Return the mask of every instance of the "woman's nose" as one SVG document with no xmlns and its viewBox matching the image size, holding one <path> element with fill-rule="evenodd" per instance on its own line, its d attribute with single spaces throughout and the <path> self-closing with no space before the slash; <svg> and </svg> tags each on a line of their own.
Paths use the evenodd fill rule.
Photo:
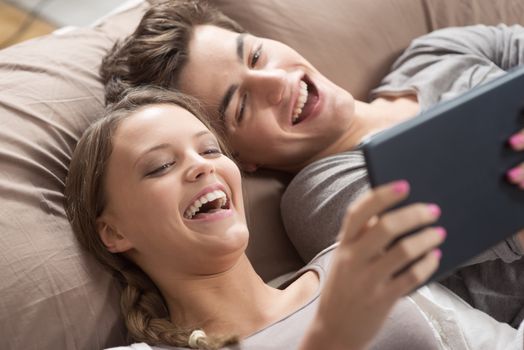
<svg viewBox="0 0 524 350">
<path fill-rule="evenodd" d="M 210 160 L 203 157 L 197 154 L 198 155 L 192 155 L 187 158 L 188 167 L 186 171 L 186 179 L 191 182 L 196 181 L 207 175 L 214 173 L 215 169 L 214 165 Z"/>
<path fill-rule="evenodd" d="M 281 69 L 263 69 L 261 70 L 253 70 L 251 71 L 247 80 L 247 87 L 253 97 L 261 98 L 271 105 L 279 104 L 282 100 L 286 85 L 286 72 Z"/>
</svg>

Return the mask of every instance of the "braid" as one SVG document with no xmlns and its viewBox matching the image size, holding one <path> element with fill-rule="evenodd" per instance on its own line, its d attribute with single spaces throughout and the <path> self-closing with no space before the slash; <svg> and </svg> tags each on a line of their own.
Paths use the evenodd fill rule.
<svg viewBox="0 0 524 350">
<path fill-rule="evenodd" d="M 121 271 L 125 286 L 121 294 L 120 304 L 127 328 L 133 341 L 144 342 L 153 345 L 169 345 L 173 346 L 186 347 L 190 346 L 189 340 L 195 330 L 191 329 L 183 329 L 178 327 L 169 320 L 169 313 L 163 298 L 158 290 L 151 280 L 140 270 L 135 267 L 128 267 Z M 222 337 L 212 337 L 206 336 L 204 332 L 203 335 L 196 337 L 193 342 L 192 347 L 197 349 L 210 350 L 218 349 L 224 346 L 238 343 L 238 338 L 234 336 Z"/>
</svg>

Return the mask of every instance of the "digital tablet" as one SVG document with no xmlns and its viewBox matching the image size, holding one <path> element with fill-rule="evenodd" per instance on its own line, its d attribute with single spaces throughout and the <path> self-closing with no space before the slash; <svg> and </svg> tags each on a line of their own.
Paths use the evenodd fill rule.
<svg viewBox="0 0 524 350">
<path fill-rule="evenodd" d="M 454 99 L 440 103 L 408 121 L 370 137 L 361 145 L 365 158 L 372 187 L 400 179 L 407 179 L 412 187 L 409 198 L 400 205 L 418 202 L 437 203 L 443 211 L 436 225 L 443 226 L 447 231 L 447 237 L 441 248 L 443 253 L 439 268 L 430 280 L 438 280 L 450 274 L 453 270 L 524 227 L 524 191 L 506 181 L 506 172 L 524 161 L 524 152 L 513 151 L 508 143 L 509 137 L 524 127 L 524 67 L 513 70 Z"/>
</svg>

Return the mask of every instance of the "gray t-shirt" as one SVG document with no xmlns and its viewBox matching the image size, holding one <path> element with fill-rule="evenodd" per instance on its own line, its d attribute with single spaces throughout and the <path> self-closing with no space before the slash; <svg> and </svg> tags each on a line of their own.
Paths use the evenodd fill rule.
<svg viewBox="0 0 524 350">
<path fill-rule="evenodd" d="M 439 102 L 459 95 L 472 88 L 503 74 L 508 70 L 524 63 L 524 27 L 499 25 L 495 27 L 476 26 L 438 30 L 415 40 L 394 64 L 391 72 L 372 93 L 372 98 L 382 95 L 402 95 L 408 93 L 416 93 L 422 112 Z M 292 181 L 284 194 L 281 205 L 282 216 L 287 233 L 303 259 L 307 261 L 319 251 L 333 243 L 337 235 L 346 207 L 369 187 L 363 156 L 359 151 L 347 151 L 315 162 L 303 169 Z M 524 316 L 524 278 L 519 277 L 524 271 L 524 259 L 520 259 L 523 253 L 522 248 L 514 238 L 510 238 L 474 260 L 471 265 L 461 269 L 443 283 L 475 307 L 487 312 L 498 320 L 517 326 Z"/>
<path fill-rule="evenodd" d="M 280 288 L 284 288 L 290 284 L 307 271 L 315 271 L 318 275 L 320 283 L 316 293 L 307 303 L 291 314 L 243 339 L 239 345 L 230 349 L 254 350 L 275 349 L 283 349 L 290 350 L 298 348 L 305 332 L 315 316 L 318 305 L 320 295 L 324 287 L 333 254 L 337 244 L 334 244 L 322 251 L 308 264 L 292 276 Z M 370 349 L 375 350 L 435 350 L 440 349 L 439 343 L 435 338 L 432 329 L 415 304 L 404 297 L 394 307 L 381 330 L 372 343 Z M 171 347 L 157 347 L 144 344 L 136 344 L 132 346 L 114 348 L 114 350 L 179 350 L 187 348 Z"/>
</svg>

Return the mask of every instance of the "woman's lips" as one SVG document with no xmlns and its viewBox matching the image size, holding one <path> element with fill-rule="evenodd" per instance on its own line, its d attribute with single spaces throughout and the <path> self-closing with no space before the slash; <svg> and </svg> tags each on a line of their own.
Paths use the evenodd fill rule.
<svg viewBox="0 0 524 350">
<path fill-rule="evenodd" d="M 230 208 L 226 209 L 215 209 L 209 212 L 196 214 L 192 219 L 187 219 L 193 222 L 202 222 L 215 221 L 223 219 L 229 217 L 233 215 L 233 210 Z"/>
</svg>

